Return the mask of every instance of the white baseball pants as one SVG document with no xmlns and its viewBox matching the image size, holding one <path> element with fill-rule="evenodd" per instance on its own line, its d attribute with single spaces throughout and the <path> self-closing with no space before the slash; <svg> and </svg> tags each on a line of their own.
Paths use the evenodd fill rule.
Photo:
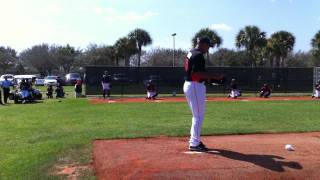
<svg viewBox="0 0 320 180">
<path fill-rule="evenodd" d="M 206 89 L 206 86 L 202 83 L 185 81 L 183 89 L 189 106 L 191 110 L 193 116 L 192 119 L 192 124 L 190 132 L 190 138 L 189 145 L 192 146 L 198 146 L 201 140 L 200 139 L 205 110 Z"/>
<path fill-rule="evenodd" d="M 231 90 L 230 97 L 235 98 L 235 97 L 239 97 L 241 94 L 239 90 Z"/>
</svg>

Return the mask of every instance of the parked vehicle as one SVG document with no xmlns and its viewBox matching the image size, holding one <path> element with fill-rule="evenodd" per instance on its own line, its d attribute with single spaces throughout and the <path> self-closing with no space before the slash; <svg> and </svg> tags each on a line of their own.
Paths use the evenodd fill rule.
<svg viewBox="0 0 320 180">
<path fill-rule="evenodd" d="M 51 86 L 56 86 L 58 82 L 58 76 L 49 76 L 45 77 L 44 81 L 44 85 L 46 86 L 53 85 Z"/>
<path fill-rule="evenodd" d="M 37 100 L 41 100 L 42 99 L 42 95 L 39 89 L 33 89 L 29 91 L 26 91 L 26 98 L 23 98 L 23 94 L 22 90 L 18 89 L 17 89 L 10 92 L 9 99 L 14 101 L 15 104 L 18 104 L 24 102 L 33 102 Z"/>
<path fill-rule="evenodd" d="M 40 91 L 41 90 L 36 89 L 24 90 L 20 90 L 19 88 L 15 88 L 17 89 L 11 91 L 9 95 L 9 99 L 12 100 L 14 100 L 15 105 L 16 104 L 24 102 L 33 102 L 37 100 L 41 100 L 42 99 L 42 95 Z"/>
<path fill-rule="evenodd" d="M 34 85 L 35 84 L 37 86 L 44 86 L 44 83 L 45 79 L 43 78 L 36 78 L 35 81 Z"/>
<path fill-rule="evenodd" d="M 65 76 L 65 81 L 66 85 L 75 85 L 78 80 L 81 80 L 81 76 L 80 73 L 70 73 Z"/>
<path fill-rule="evenodd" d="M 0 77 L 0 82 L 4 81 L 5 79 L 6 76 L 8 78 L 6 79 L 12 82 L 14 79 L 14 75 L 10 74 L 5 74 Z"/>
<path fill-rule="evenodd" d="M 15 75 L 14 78 L 13 82 L 17 85 L 18 84 L 20 84 L 23 79 L 27 79 L 31 82 L 34 83 L 37 78 L 37 76 L 35 75 Z"/>
</svg>

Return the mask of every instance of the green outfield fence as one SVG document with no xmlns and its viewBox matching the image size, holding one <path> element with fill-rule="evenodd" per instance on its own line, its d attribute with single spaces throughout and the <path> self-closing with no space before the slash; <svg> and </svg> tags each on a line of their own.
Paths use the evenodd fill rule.
<svg viewBox="0 0 320 180">
<path fill-rule="evenodd" d="M 145 84 L 149 79 L 153 79 L 157 86 L 159 93 L 166 94 L 170 94 L 174 92 L 178 93 L 182 93 L 182 89 L 184 80 L 183 77 L 184 71 L 182 67 L 121 67 L 99 66 L 87 66 L 85 69 L 85 75 L 86 95 L 94 95 L 101 94 L 101 86 L 100 81 L 103 74 L 106 70 L 112 77 L 112 94 L 141 94 L 145 93 Z M 273 87 L 274 92 L 290 93 L 293 92 L 311 92 L 313 87 L 314 77 L 314 68 L 261 68 L 239 67 L 207 67 L 207 71 L 226 75 L 228 82 L 224 85 L 213 85 L 207 86 L 207 93 L 224 93 L 228 92 L 230 79 L 235 78 L 237 81 L 240 89 L 244 92 L 257 92 L 265 82 L 269 84 Z"/>
</svg>

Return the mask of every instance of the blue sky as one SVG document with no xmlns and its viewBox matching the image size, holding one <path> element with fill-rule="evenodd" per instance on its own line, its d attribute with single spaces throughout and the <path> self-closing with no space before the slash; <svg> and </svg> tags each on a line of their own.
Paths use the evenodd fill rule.
<svg viewBox="0 0 320 180">
<path fill-rule="evenodd" d="M 12 47 L 19 51 L 40 43 L 59 44 L 64 45 L 68 43 L 76 47 L 85 48 L 91 43 L 112 45 L 119 38 L 128 34 L 128 32 L 138 27 L 148 30 L 153 39 L 153 45 L 148 48 L 161 47 L 172 47 L 172 33 L 177 33 L 176 40 L 176 48 L 189 49 L 192 36 L 201 28 L 209 27 L 217 31 L 223 39 L 222 47 L 235 49 L 234 40 L 237 32 L 246 25 L 257 25 L 261 30 L 266 31 L 268 36 L 279 30 L 286 30 L 296 35 L 296 43 L 295 50 L 309 51 L 310 47 L 310 40 L 320 28 L 320 0 L 314 0 L 204 0 L 200 1 L 192 0 L 44 0 L 0 0 L 0 20 L 1 24 L 0 33 L 0 45 Z"/>
</svg>

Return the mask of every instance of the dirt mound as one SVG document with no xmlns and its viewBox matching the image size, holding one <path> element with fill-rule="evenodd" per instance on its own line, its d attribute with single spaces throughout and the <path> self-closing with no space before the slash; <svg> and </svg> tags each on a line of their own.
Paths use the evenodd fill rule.
<svg viewBox="0 0 320 180">
<path fill-rule="evenodd" d="M 94 165 L 97 177 L 101 180 L 108 179 L 317 179 L 320 175 L 320 133 L 301 133 L 297 134 L 278 134 L 256 135 L 222 136 L 208 136 L 201 139 L 211 150 L 205 153 L 189 152 L 187 149 L 187 144 L 188 138 L 170 138 L 166 137 L 137 139 L 107 140 L 98 140 L 93 143 Z M 294 145 L 295 151 L 288 151 L 284 148 L 286 144 Z"/>
</svg>

